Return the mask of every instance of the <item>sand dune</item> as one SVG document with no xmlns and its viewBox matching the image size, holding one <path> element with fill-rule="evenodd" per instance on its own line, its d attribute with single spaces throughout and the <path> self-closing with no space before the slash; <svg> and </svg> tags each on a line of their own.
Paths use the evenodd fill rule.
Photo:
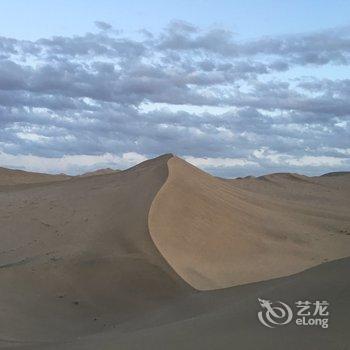
<svg viewBox="0 0 350 350">
<path fill-rule="evenodd" d="M 350 207 L 350 177 L 340 181 L 336 188 L 322 178 L 311 178 L 295 174 L 274 174 L 255 179 L 231 180 L 217 179 L 176 157 L 168 160 L 169 175 L 167 180 L 153 202 L 150 213 L 149 225 L 151 235 L 158 249 L 179 275 L 195 288 L 201 290 L 221 288 L 283 276 L 294 273 L 326 261 L 350 255 Z"/>
<path fill-rule="evenodd" d="M 84 173 L 84 174 L 78 176 L 83 177 L 93 176 L 102 175 L 110 174 L 113 173 L 121 171 L 119 170 L 115 170 L 110 168 L 106 168 L 104 169 L 100 169 L 93 171 Z"/>
<path fill-rule="evenodd" d="M 167 177 L 166 156 L 142 164 L 126 171 L 113 174 L 73 179 L 66 182 L 59 182 L 24 188 L 15 186 L 0 192 L 1 220 L 0 281 L 0 339 L 11 341 L 39 341 L 65 339 L 103 330 L 150 308 L 154 309 L 164 301 L 178 297 L 192 289 L 175 274 L 157 250 L 148 234 L 147 215 L 153 198 Z"/>
<path fill-rule="evenodd" d="M 128 170 L 93 176 L 71 178 L 67 182 L 60 178 L 4 170 L 0 173 L 0 227 L 0 348 L 41 349 L 115 349 L 118 344 L 120 349 L 205 348 L 198 332 L 207 332 L 221 347 L 218 337 L 229 337 L 232 348 L 231 328 L 225 323 L 237 309 L 230 309 L 228 316 L 221 314 L 227 303 L 241 303 L 241 291 L 251 290 L 251 301 L 261 292 L 278 288 L 276 282 L 262 282 L 254 287 L 222 288 L 289 275 L 324 262 L 350 255 L 350 179 L 348 173 L 337 176 L 309 177 L 292 174 L 274 174 L 258 178 L 227 180 L 216 178 L 169 154 L 142 163 Z M 346 269 L 336 264 L 340 279 Z M 331 281 L 330 274 L 316 272 Z M 308 289 L 317 288 L 313 281 Z M 175 345 L 164 344 L 168 339 Z"/>
<path fill-rule="evenodd" d="M 74 177 L 69 175 L 63 174 L 54 174 L 38 173 L 19 170 L 3 168 L 0 167 L 0 186 L 8 186 L 22 184 L 24 185 L 40 183 L 45 183 L 59 181 L 68 180 Z M 110 174 L 115 173 L 121 170 L 114 170 L 110 168 L 106 168 L 104 169 L 99 169 L 95 171 L 87 172 L 81 175 L 77 175 L 76 177 L 88 177 L 93 176 Z"/>
<path fill-rule="evenodd" d="M 3 185 L 29 184 L 36 183 L 41 183 L 59 181 L 66 180 L 70 178 L 70 176 L 63 174 L 54 175 L 41 173 L 36 173 L 19 170 L 8 169 L 0 167 L 0 186 Z"/>
</svg>

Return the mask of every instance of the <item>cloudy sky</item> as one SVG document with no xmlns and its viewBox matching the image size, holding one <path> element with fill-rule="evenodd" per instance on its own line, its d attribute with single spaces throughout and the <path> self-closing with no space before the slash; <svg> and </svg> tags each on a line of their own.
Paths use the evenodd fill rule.
<svg viewBox="0 0 350 350">
<path fill-rule="evenodd" d="M 0 166 L 36 171 L 78 173 L 103 167 L 125 168 L 148 158 L 171 152 L 216 175 L 228 177 L 284 171 L 315 175 L 331 171 L 350 170 L 350 1 L 199 1 L 73 1 L 25 1 L 13 0 L 1 5 L 0 24 Z"/>
</svg>

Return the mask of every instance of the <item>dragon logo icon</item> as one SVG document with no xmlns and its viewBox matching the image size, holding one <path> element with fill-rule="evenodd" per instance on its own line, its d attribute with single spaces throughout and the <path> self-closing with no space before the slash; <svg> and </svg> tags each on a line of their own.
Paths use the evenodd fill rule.
<svg viewBox="0 0 350 350">
<path fill-rule="evenodd" d="M 271 301 L 258 298 L 258 300 L 263 310 L 258 312 L 258 318 L 261 323 L 265 326 L 271 328 L 281 325 L 285 325 L 289 323 L 292 319 L 293 315 L 292 309 L 286 304 L 280 301 L 275 302 L 271 302 Z"/>
</svg>

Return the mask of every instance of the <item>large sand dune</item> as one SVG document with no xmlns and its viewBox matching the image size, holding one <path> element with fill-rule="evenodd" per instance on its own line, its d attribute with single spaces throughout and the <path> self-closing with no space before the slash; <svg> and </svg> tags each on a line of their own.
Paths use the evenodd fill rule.
<svg viewBox="0 0 350 350">
<path fill-rule="evenodd" d="M 294 273 L 326 261 L 350 255 L 350 176 L 310 178 L 291 174 L 273 174 L 258 179 L 226 180 L 213 177 L 176 157 L 168 160 L 169 176 L 153 202 L 150 213 L 149 224 L 151 236 L 160 252 L 180 276 L 196 289 L 203 290 L 221 288 L 283 276 Z"/>
<path fill-rule="evenodd" d="M 310 178 L 293 174 L 273 174 L 258 178 L 227 180 L 212 177 L 173 155 L 164 155 L 124 171 L 85 177 L 53 178 L 44 182 L 34 174 L 21 174 L 21 180 L 4 169 L 0 175 L 0 348 L 41 349 L 117 349 L 215 348 L 208 338 L 216 339 L 217 348 L 234 345 L 231 333 L 237 335 L 238 322 L 226 323 L 247 311 L 250 316 L 256 311 L 256 306 L 246 304 L 267 291 L 283 290 L 286 283 L 299 294 L 302 283 L 294 283 L 293 275 L 282 283 L 272 281 L 221 290 L 220 289 L 292 274 L 322 263 L 350 255 L 350 176 L 346 174 Z M 348 262 L 336 264 L 332 271 L 320 269 L 302 276 L 320 276 L 321 280 L 310 277 L 306 289 L 327 293 L 339 285 L 343 294 L 350 290 L 346 277 Z M 254 326 L 248 323 L 241 338 L 256 326 L 254 313 Z M 340 302 L 348 308 L 350 304 L 332 294 L 335 302 Z M 323 291 L 322 278 L 329 283 Z M 224 310 L 228 304 L 239 306 Z"/>
<path fill-rule="evenodd" d="M 148 231 L 148 213 L 152 200 L 167 177 L 166 156 L 142 164 L 125 172 L 74 179 L 68 181 L 22 187 L 13 186 L 0 192 L 1 217 L 0 290 L 0 340 L 13 341 L 37 341 L 65 339 L 105 329 L 148 309 L 155 308 L 165 300 L 178 297 L 192 289 L 169 267 L 154 245 Z"/>
</svg>

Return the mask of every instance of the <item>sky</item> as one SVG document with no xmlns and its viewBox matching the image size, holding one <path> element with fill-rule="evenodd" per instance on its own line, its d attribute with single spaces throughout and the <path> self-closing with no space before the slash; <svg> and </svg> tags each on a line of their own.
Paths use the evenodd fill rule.
<svg viewBox="0 0 350 350">
<path fill-rule="evenodd" d="M 293 172 L 316 176 L 326 172 L 350 170 L 350 1 L 211 1 L 207 0 L 179 1 L 64 1 L 14 0 L 1 3 L 0 21 L 0 166 L 41 172 L 77 174 L 105 167 L 124 169 L 146 159 L 171 152 L 217 176 L 232 177 L 280 172 Z"/>
</svg>

